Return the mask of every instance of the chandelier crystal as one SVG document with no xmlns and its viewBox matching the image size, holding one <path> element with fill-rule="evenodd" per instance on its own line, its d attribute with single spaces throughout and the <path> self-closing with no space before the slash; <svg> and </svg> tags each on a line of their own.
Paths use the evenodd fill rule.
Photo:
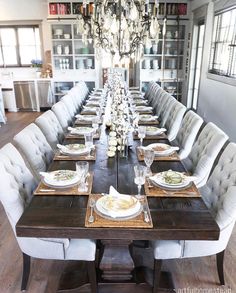
<svg viewBox="0 0 236 293">
<path fill-rule="evenodd" d="M 82 39 L 85 44 L 90 40 L 93 39 L 98 57 L 101 57 L 101 50 L 104 50 L 112 55 L 112 56 L 121 60 L 125 58 L 134 58 L 138 60 L 142 57 L 144 46 L 151 47 L 152 44 L 151 39 L 155 40 L 155 43 L 158 43 L 159 33 L 160 29 L 158 19 L 158 1 L 151 3 L 147 0 L 127 0 L 129 1 L 121 0 L 94 0 L 93 4 L 92 4 L 87 0 L 83 0 L 83 11 L 91 11 L 89 7 L 93 6 L 93 13 L 89 15 L 82 13 L 79 14 L 77 18 L 77 33 L 82 34 Z"/>
</svg>

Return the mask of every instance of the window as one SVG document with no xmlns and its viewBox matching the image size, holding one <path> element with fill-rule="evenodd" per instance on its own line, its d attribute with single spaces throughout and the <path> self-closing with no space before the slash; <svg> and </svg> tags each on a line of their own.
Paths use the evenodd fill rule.
<svg viewBox="0 0 236 293">
<path fill-rule="evenodd" d="M 0 26 L 0 67 L 7 67 L 12 66 L 16 67 L 25 66 L 31 66 L 31 59 L 41 59 L 41 46 L 39 28 L 38 26 L 12 26 L 8 27 L 4 26 Z"/>
<path fill-rule="evenodd" d="M 215 15 L 214 23 L 214 27 L 211 51 L 211 56 L 209 72 L 215 74 L 233 78 L 236 78 L 236 7 L 229 10 L 221 12 Z"/>
</svg>

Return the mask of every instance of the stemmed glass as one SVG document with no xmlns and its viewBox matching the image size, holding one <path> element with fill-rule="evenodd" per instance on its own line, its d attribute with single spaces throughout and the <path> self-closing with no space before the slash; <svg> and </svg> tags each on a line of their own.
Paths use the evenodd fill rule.
<svg viewBox="0 0 236 293">
<path fill-rule="evenodd" d="M 154 160 L 155 156 L 155 154 L 153 150 L 151 149 L 145 149 L 144 152 L 144 161 L 147 167 L 147 174 L 145 175 L 150 176 L 152 175 L 151 169 L 150 168 Z"/>
<path fill-rule="evenodd" d="M 138 193 L 135 197 L 139 200 L 143 199 L 143 196 L 141 196 L 141 186 L 145 183 L 145 179 L 147 170 L 147 167 L 142 165 L 135 165 L 134 168 L 134 176 L 135 174 L 134 181 L 137 186 L 138 184 Z"/>
<path fill-rule="evenodd" d="M 91 151 L 93 147 L 93 133 L 86 133 L 85 135 L 84 133 L 85 145 L 89 150 L 89 156 L 91 156 Z"/>
<path fill-rule="evenodd" d="M 80 178 L 79 184 L 78 191 L 82 192 L 87 191 L 87 187 L 86 180 L 88 174 L 89 168 L 89 163 L 84 161 L 79 161 L 77 162 L 76 163 L 76 171 L 78 174 Z"/>
<path fill-rule="evenodd" d="M 143 140 L 145 138 L 146 134 L 146 127 L 144 126 L 139 126 L 138 129 L 138 136 L 140 139 L 140 146 L 142 146 Z"/>
<path fill-rule="evenodd" d="M 96 116 L 92 119 L 92 126 L 94 130 L 94 132 L 95 134 L 99 126 L 99 118 L 100 117 Z"/>
</svg>

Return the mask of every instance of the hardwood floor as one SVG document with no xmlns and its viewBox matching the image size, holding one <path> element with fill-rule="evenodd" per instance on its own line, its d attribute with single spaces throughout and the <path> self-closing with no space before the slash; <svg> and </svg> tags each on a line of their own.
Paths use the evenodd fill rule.
<svg viewBox="0 0 236 293">
<path fill-rule="evenodd" d="M 164 261 L 163 266 L 164 269 L 171 272 L 177 293 L 214 293 L 231 293 L 236 292 L 236 281 L 235 277 L 236 265 L 236 227 L 229 242 L 225 257 L 225 277 L 227 286 L 220 288 L 217 274 L 215 256 L 192 259 Z M 0 204 L 0 293 L 15 293 L 20 292 L 20 288 L 22 271 L 22 261 L 21 252 L 15 239 L 15 237 L 2 206 Z M 32 262 L 29 284 L 27 292 L 34 293 L 55 293 L 57 288 L 61 274 L 68 263 L 61 261 L 55 261 L 34 259 Z M 40 113 L 21 112 L 19 113 L 7 113 L 8 122 L 4 125 L 0 128 L 0 147 L 12 140 L 13 136 L 40 115 Z M 99 293 L 140 293 L 151 292 L 151 289 L 143 285 L 131 285 L 125 289 L 120 285 L 105 285 L 99 286 Z M 136 250 L 137 265 L 144 263 L 151 267 L 152 265 L 151 261 L 152 257 L 151 252 L 147 250 L 144 255 L 140 250 Z M 73 292 L 89 292 L 89 288 L 87 287 L 79 291 L 74 290 Z"/>
</svg>

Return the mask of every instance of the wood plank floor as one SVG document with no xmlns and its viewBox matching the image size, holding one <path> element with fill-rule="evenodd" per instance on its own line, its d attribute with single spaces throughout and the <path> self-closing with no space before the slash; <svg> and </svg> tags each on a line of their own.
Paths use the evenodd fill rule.
<svg viewBox="0 0 236 293">
<path fill-rule="evenodd" d="M 235 276 L 236 266 L 236 228 L 234 230 L 227 249 L 225 259 L 225 275 L 227 287 L 220 287 L 217 275 L 215 256 L 192 259 L 165 261 L 163 265 L 164 269 L 172 273 L 173 280 L 178 293 L 211 293 L 215 292 L 220 293 L 232 293 L 236 292 L 236 280 Z M 22 271 L 22 263 L 21 252 L 18 246 L 11 228 L 2 206 L 0 204 L 0 293 L 15 293 L 20 292 L 21 277 Z M 68 263 L 61 261 L 39 260 L 35 258 L 32 262 L 30 279 L 27 292 L 34 293 L 55 293 L 57 288 L 61 274 Z M 22 113 L 7 113 L 8 123 L 0 128 L 0 147 L 12 140 L 13 136 L 36 118 L 41 113 L 20 112 Z M 99 293 L 140 293 L 151 292 L 151 289 L 146 286 L 140 285 L 131 285 L 125 289 L 118 285 L 103 285 L 99 287 Z M 143 254 L 137 250 L 136 252 L 137 260 L 137 264 L 143 263 L 151 267 L 151 253 Z M 89 292 L 89 288 L 86 287 L 82 290 L 73 290 L 73 292 Z"/>
</svg>

